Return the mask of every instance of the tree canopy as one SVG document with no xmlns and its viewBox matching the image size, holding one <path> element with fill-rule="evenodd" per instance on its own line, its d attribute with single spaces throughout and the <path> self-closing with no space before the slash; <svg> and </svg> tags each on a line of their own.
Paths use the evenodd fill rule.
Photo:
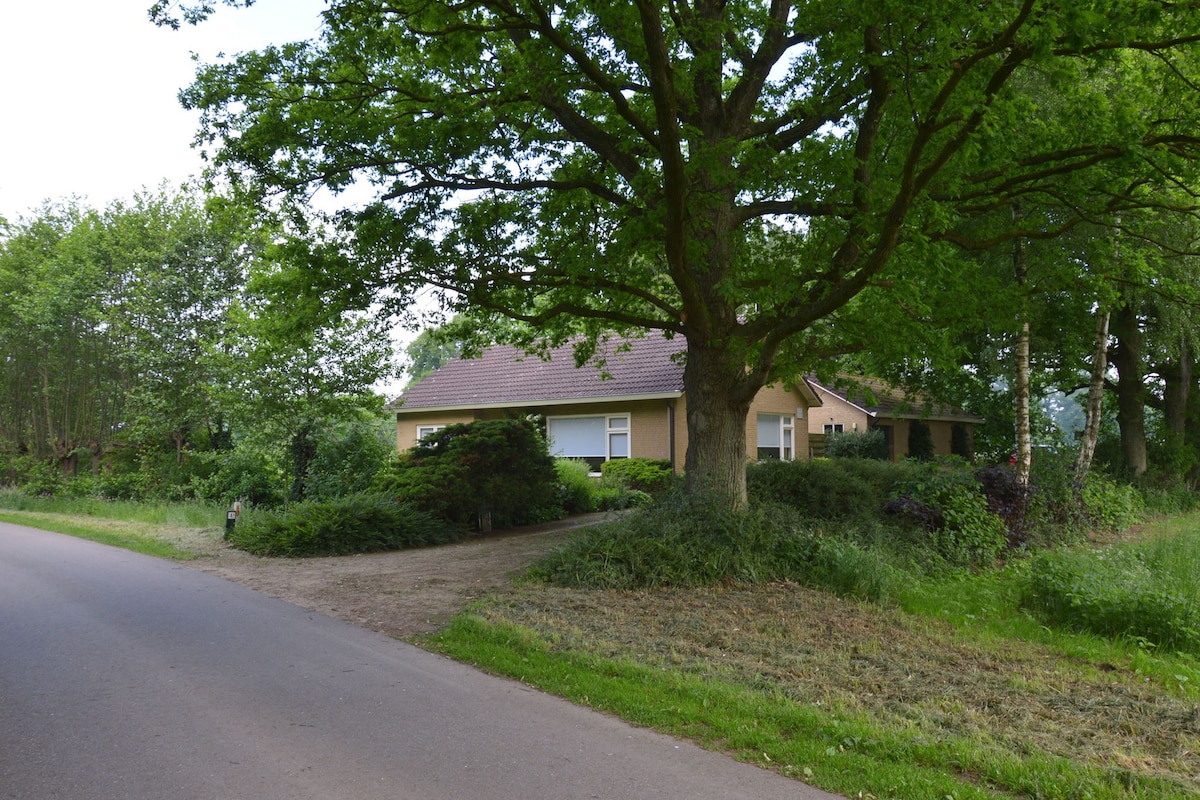
<svg viewBox="0 0 1200 800">
<path fill-rule="evenodd" d="M 400 311 L 427 285 L 441 290 L 444 306 L 523 321 L 525 340 L 607 330 L 662 329 L 680 337 L 687 363 L 688 481 L 744 502 L 745 415 L 758 388 L 808 371 L 826 355 L 855 350 L 904 326 L 931 289 L 957 283 L 963 249 L 989 247 L 1013 237 L 1044 238 L 1123 209 L 1164 203 L 1153 188 L 1190 185 L 1200 111 L 1196 98 L 1200 6 L 1189 2 L 956 2 L 733 0 L 603 2 L 520 0 L 330 0 L 319 39 L 244 54 L 201 69 L 182 101 L 201 113 L 200 141 L 234 189 L 282 214 L 301 236 L 312 230 L 314 189 L 374 193 L 326 220 L 343 235 L 332 251 L 326 240 L 308 286 L 329 302 L 366 304 L 383 298 Z M 150 12 L 161 25 L 203 19 L 213 8 L 161 1 Z"/>
</svg>

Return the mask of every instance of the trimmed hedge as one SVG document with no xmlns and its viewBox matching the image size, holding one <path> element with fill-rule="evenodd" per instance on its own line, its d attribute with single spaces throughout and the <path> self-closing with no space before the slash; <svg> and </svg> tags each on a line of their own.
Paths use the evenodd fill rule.
<svg viewBox="0 0 1200 800">
<path fill-rule="evenodd" d="M 660 495 L 671 489 L 675 481 L 675 476 L 670 461 L 661 459 L 641 458 L 610 459 L 602 464 L 601 473 L 604 478 L 618 480 L 630 489 L 653 495 Z"/>
<path fill-rule="evenodd" d="M 464 527 L 449 524 L 405 504 L 395 502 L 385 495 L 357 494 L 333 500 L 302 502 L 277 511 L 255 510 L 247 512 L 227 537 L 232 546 L 257 555 L 292 557 L 331 556 L 400 549 L 449 543 L 463 539 L 467 535 Z"/>
</svg>

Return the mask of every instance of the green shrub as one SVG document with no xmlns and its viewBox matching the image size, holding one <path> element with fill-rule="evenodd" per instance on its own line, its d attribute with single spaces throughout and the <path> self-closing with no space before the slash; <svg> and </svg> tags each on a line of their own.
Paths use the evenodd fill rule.
<svg viewBox="0 0 1200 800">
<path fill-rule="evenodd" d="M 450 425 L 425 438 L 416 446 L 395 458 L 376 482 L 375 489 L 396 499 L 411 503 L 430 514 L 457 524 L 474 525 L 483 511 L 489 513 L 492 525 L 499 528 L 532 523 L 560 517 L 563 511 L 558 503 L 558 481 L 553 458 L 549 455 L 546 442 L 534 424 L 527 420 L 486 420 L 465 424 Z"/>
<path fill-rule="evenodd" d="M 554 463 L 558 484 L 559 503 L 567 514 L 575 514 L 593 511 L 596 507 L 593 501 L 594 481 L 590 476 L 590 467 L 588 463 L 577 459 L 557 458 Z"/>
<path fill-rule="evenodd" d="M 395 451 L 394 429 L 391 433 L 375 419 L 353 421 L 323 428 L 314 434 L 315 450 L 305 476 L 305 497 L 314 500 L 329 499 L 367 491 Z"/>
<path fill-rule="evenodd" d="M 891 459 L 885 433 L 881 428 L 864 431 L 850 431 L 830 434 L 826 435 L 825 454 L 826 458 L 853 459 L 862 459 L 886 461 Z"/>
<path fill-rule="evenodd" d="M 778 580 L 788 580 L 870 600 L 895 597 L 898 573 L 887 565 L 883 558 L 851 543 L 822 537 L 808 529 L 796 511 L 780 504 L 755 503 L 745 512 L 733 512 L 718 506 L 710 495 L 690 495 L 676 490 L 647 508 L 633 511 L 611 521 L 585 529 L 563 547 L 538 561 L 529 572 L 530 578 L 560 585 L 593 588 L 635 588 L 708 585 L 724 581 L 749 584 Z"/>
<path fill-rule="evenodd" d="M 603 477 L 618 480 L 631 489 L 653 495 L 661 495 L 673 487 L 676 477 L 670 462 L 666 460 L 645 458 L 628 458 L 605 461 L 600 468 Z"/>
<path fill-rule="evenodd" d="M 342 555 L 434 545 L 461 540 L 465 535 L 464 528 L 446 523 L 403 503 L 396 503 L 386 496 L 374 494 L 358 494 L 327 501 L 306 501 L 277 511 L 253 510 L 244 513 L 233 531 L 227 537 L 232 546 L 258 555 L 294 557 Z"/>
<path fill-rule="evenodd" d="M 283 504 L 286 494 L 286 482 L 283 470 L 271 454 L 250 446 L 240 446 L 231 450 L 199 454 L 193 457 L 209 462 L 212 468 L 209 476 L 193 480 L 196 497 L 227 505 L 239 499 L 255 507 L 274 507 Z"/>
<path fill-rule="evenodd" d="M 987 501 L 974 475 L 962 466 L 940 464 L 922 466 L 912 481 L 900 487 L 895 498 L 888 505 L 889 512 L 914 520 L 927 532 L 932 549 L 951 565 L 959 567 L 991 565 L 1004 549 L 1006 542 L 1006 529 L 999 517 L 989 511 Z"/>
<path fill-rule="evenodd" d="M 1133 637 L 1172 650 L 1200 652 L 1200 606 L 1194 593 L 1180 588 L 1179 578 L 1156 568 L 1145 552 L 1133 547 L 1113 547 L 1097 551 L 1053 551 L 1040 554 L 1032 562 L 1024 602 L 1050 624 L 1104 635 Z M 1191 577 L 1183 577 L 1183 586 L 1190 585 L 1195 573 L 1191 571 Z M 1189 571 L 1199 566 L 1193 557 L 1188 564 Z"/>
<path fill-rule="evenodd" d="M 880 517 L 886 502 L 900 484 L 908 480 L 913 471 L 913 465 L 854 459 L 820 459 L 811 461 L 791 461 L 771 460 L 749 465 L 747 471 L 747 484 L 750 497 L 759 502 L 778 502 L 793 507 L 806 517 L 821 520 L 844 520 Z"/>
<path fill-rule="evenodd" d="M 631 508 L 641 508 L 653 504 L 653 497 L 647 492 L 629 488 L 623 481 L 614 479 L 610 477 L 604 477 L 594 488 L 592 497 L 594 510 L 603 511 L 623 510 Z"/>
<path fill-rule="evenodd" d="M 1127 529 L 1142 519 L 1145 509 L 1143 500 L 1134 487 L 1129 485 L 1120 485 L 1100 474 L 1090 473 L 1082 486 L 1080 497 L 1083 510 L 1094 529 L 1109 532 L 1118 532 Z"/>
<path fill-rule="evenodd" d="M 634 588 L 675 585 L 706 585 L 723 579 L 750 583 L 782 577 L 805 564 L 813 546 L 801 531 L 797 515 L 779 507 L 753 506 L 749 512 L 737 513 L 722 509 L 711 496 L 672 492 L 649 507 L 584 530 L 558 550 L 537 562 L 531 571 L 533 578 L 561 585 L 595 588 Z M 782 570 L 778 559 L 780 552 L 798 554 L 801 563 Z M 788 539 L 804 539 L 802 543 L 782 544 Z"/>
</svg>

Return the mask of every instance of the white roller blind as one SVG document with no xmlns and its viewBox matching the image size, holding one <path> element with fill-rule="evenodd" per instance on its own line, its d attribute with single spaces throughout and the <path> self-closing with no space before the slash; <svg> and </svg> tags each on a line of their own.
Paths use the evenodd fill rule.
<svg viewBox="0 0 1200 800">
<path fill-rule="evenodd" d="M 547 431 L 552 455 L 564 457 L 605 457 L 606 422 L 604 417 L 581 417 L 579 418 L 551 418 L 547 420 Z"/>
<path fill-rule="evenodd" d="M 757 448 L 781 448 L 781 442 L 780 415 L 759 414 L 757 418 Z"/>
</svg>

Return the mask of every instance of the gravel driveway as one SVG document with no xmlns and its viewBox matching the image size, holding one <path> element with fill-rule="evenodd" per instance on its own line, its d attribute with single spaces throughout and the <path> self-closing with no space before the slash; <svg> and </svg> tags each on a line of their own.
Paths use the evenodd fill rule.
<svg viewBox="0 0 1200 800">
<path fill-rule="evenodd" d="M 391 636 L 404 637 L 438 629 L 474 599 L 505 584 L 511 576 L 566 539 L 574 529 L 602 521 L 607 515 L 599 513 L 574 516 L 565 520 L 473 538 L 465 542 L 437 547 L 353 556 L 296 559 L 264 558 L 226 547 L 186 564 L 305 608 L 317 611 Z"/>
</svg>

